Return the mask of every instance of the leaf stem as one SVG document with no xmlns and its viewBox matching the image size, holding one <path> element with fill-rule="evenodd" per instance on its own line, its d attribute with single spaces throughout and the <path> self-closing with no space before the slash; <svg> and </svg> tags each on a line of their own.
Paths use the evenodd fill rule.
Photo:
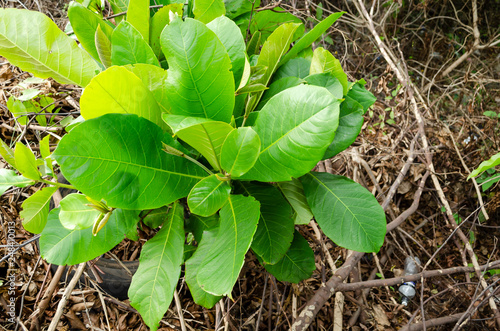
<svg viewBox="0 0 500 331">
<path fill-rule="evenodd" d="M 74 186 L 61 183 L 49 181 L 47 180 L 41 179 L 37 181 L 51 185 L 63 188 L 71 189 L 72 190 L 76 190 L 76 188 Z"/>
<path fill-rule="evenodd" d="M 183 154 L 182 158 L 183 157 L 199 166 L 200 167 L 204 170 L 210 175 L 214 175 L 213 174 L 207 167 L 197 160 L 193 158 L 186 154 Z"/>
</svg>

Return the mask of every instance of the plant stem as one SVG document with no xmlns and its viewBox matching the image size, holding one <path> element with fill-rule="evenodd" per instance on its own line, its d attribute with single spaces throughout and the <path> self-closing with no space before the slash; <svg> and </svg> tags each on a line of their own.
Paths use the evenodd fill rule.
<svg viewBox="0 0 500 331">
<path fill-rule="evenodd" d="M 204 170 L 210 175 L 213 175 L 213 173 L 205 166 L 201 163 L 195 159 L 186 154 L 183 154 L 182 158 L 183 157 L 199 166 L 200 167 Z"/>
<path fill-rule="evenodd" d="M 63 188 L 71 189 L 72 190 L 76 190 L 76 188 L 74 186 L 61 183 L 49 181 L 47 180 L 41 179 L 37 181 L 51 185 Z"/>
</svg>

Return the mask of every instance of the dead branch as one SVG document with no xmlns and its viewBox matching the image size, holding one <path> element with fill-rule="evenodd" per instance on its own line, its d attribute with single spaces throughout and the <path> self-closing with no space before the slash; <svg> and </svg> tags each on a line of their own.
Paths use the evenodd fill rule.
<svg viewBox="0 0 500 331">
<path fill-rule="evenodd" d="M 410 325 L 406 325 L 406 326 L 400 329 L 400 331 L 416 331 L 425 330 L 426 328 L 433 327 L 446 324 L 453 323 L 457 321 L 461 318 L 464 313 L 457 313 L 459 314 L 448 315 L 450 316 L 442 317 L 425 321 L 425 323 L 418 323 Z"/>
</svg>

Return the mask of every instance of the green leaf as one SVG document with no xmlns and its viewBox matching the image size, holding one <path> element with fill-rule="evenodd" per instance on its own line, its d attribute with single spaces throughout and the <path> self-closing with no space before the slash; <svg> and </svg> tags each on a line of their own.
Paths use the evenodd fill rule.
<svg viewBox="0 0 500 331">
<path fill-rule="evenodd" d="M 347 178 L 327 173 L 316 173 L 312 172 L 300 178 L 304 188 L 305 194 L 316 220 L 325 234 L 338 245 L 345 248 L 361 252 L 378 252 L 384 241 L 386 230 L 385 213 L 373 195 L 362 186 Z"/>
<path fill-rule="evenodd" d="M 254 234 L 256 230 L 259 217 L 259 204 L 253 197 L 246 197 L 239 195 L 231 195 L 228 199 L 227 204 L 220 210 L 220 223 L 219 230 L 214 243 L 199 267 L 197 279 L 199 284 L 203 290 L 214 295 L 227 295 L 231 297 L 231 291 L 239 275 L 239 273 L 244 263 L 244 258 L 246 253 L 250 247 Z"/>
<path fill-rule="evenodd" d="M 145 64 L 135 64 L 133 65 L 129 65 L 123 66 L 128 70 L 135 74 L 139 78 L 140 78 L 146 88 L 153 94 L 154 98 L 157 102 L 162 112 L 168 112 L 167 106 L 166 95 L 163 86 L 167 80 L 167 71 L 162 68 L 153 65 Z M 163 120 L 160 126 L 164 127 Z"/>
<path fill-rule="evenodd" d="M 111 42 L 108 36 L 107 37 L 101 29 L 99 25 L 96 30 L 95 37 L 95 46 L 97 51 L 98 57 L 100 61 L 106 69 L 112 65 L 111 52 Z"/>
<path fill-rule="evenodd" d="M 49 203 L 52 196 L 58 188 L 56 187 L 45 187 L 32 195 L 22 203 L 22 209 L 20 216 L 22 219 L 23 227 L 28 231 L 35 234 L 41 233 L 45 226 L 46 226 L 48 213 L 49 213 Z"/>
<path fill-rule="evenodd" d="M 149 211 L 143 211 L 140 216 L 144 224 L 152 229 L 155 229 L 161 225 L 165 222 L 167 215 L 168 210 L 169 211 L 170 207 L 168 206 L 165 206 Z"/>
<path fill-rule="evenodd" d="M 261 84 L 254 84 L 252 85 L 247 85 L 237 90 L 236 93 L 238 95 L 249 93 L 258 92 L 264 91 L 268 89 L 265 85 Z"/>
<path fill-rule="evenodd" d="M 193 12 L 196 19 L 206 24 L 210 22 L 217 17 L 224 15 L 226 11 L 223 0 L 194 0 Z"/>
<path fill-rule="evenodd" d="M 308 84 L 312 85 L 325 87 L 335 97 L 339 99 L 343 99 L 343 87 L 339 80 L 335 77 L 334 77 L 332 73 L 328 72 L 329 73 L 325 73 L 313 74 L 308 76 L 304 79 Z"/>
<path fill-rule="evenodd" d="M 235 89 L 234 79 L 231 70 L 231 61 L 225 48 L 216 35 L 201 22 L 189 18 L 184 22 L 180 19 L 175 20 L 165 27 L 161 36 L 162 49 L 169 64 L 169 76 L 165 89 L 170 105 L 170 113 L 175 114 L 208 118 L 230 123 L 235 100 L 234 93 Z"/>
<path fill-rule="evenodd" d="M 4 139 L 0 139 L 0 154 L 3 158 L 11 167 L 16 168 L 14 153 L 14 151 L 2 140 Z"/>
<path fill-rule="evenodd" d="M 233 129 L 229 124 L 223 122 L 215 121 L 204 118 L 190 117 L 175 115 L 163 114 L 163 119 L 170 127 L 174 134 L 194 148 L 203 155 L 212 166 L 217 170 L 221 170 L 220 161 L 220 155 L 222 146 L 227 136 Z"/>
<path fill-rule="evenodd" d="M 139 31 L 145 41 L 149 41 L 149 21 L 150 15 L 149 8 L 150 0 L 129 0 L 126 20 L 138 31 Z"/>
<path fill-rule="evenodd" d="M 190 189 L 203 177 L 203 170 L 185 159 L 167 154 L 162 151 L 162 140 L 167 143 L 160 128 L 149 121 L 131 114 L 108 114 L 97 118 L 88 120 L 80 124 L 63 137 L 53 155 L 56 160 L 61 166 L 62 172 L 66 179 L 84 194 L 93 199 L 98 200 L 104 199 L 110 207 L 141 210 L 158 208 L 188 195 Z"/>
<path fill-rule="evenodd" d="M 313 58 L 311 62 L 310 74 L 313 74 L 330 72 L 339 80 L 343 87 L 343 95 L 346 95 L 348 91 L 348 83 L 347 76 L 344 72 L 341 66 L 340 61 L 335 58 L 330 52 L 326 50 L 321 47 L 314 49 Z"/>
<path fill-rule="evenodd" d="M 203 179 L 194 186 L 188 196 L 187 201 L 190 211 L 195 214 L 205 217 L 215 214 L 226 202 L 230 194 L 231 188 L 228 182 L 219 180 L 215 174 Z"/>
<path fill-rule="evenodd" d="M 353 85 L 347 94 L 350 97 L 355 100 L 362 105 L 363 109 L 363 114 L 367 111 L 370 106 L 374 104 L 377 99 L 376 98 L 372 93 L 365 89 L 363 85 L 362 84 L 358 82 Z"/>
<path fill-rule="evenodd" d="M 144 39 L 138 30 L 128 22 L 122 21 L 114 30 L 111 39 L 111 57 L 113 65 L 121 65 L 143 63 L 160 66 L 159 62 L 153 51 L 146 41 L 149 39 Z"/>
<path fill-rule="evenodd" d="M 304 27 L 301 20 L 297 17 L 289 13 L 285 10 L 279 7 L 277 7 L 272 10 L 266 10 L 260 11 L 254 14 L 251 21 L 250 29 L 250 33 L 252 34 L 257 31 L 261 31 L 261 38 L 262 42 L 266 41 L 271 34 L 273 33 L 281 26 L 292 23 L 300 27 L 295 33 L 292 41 L 297 39 L 299 37 L 304 33 Z"/>
<path fill-rule="evenodd" d="M 356 139 L 360 132 L 364 121 L 363 114 L 363 106 L 353 99 L 348 94 L 340 106 L 340 113 L 339 126 L 336 132 L 335 138 L 326 151 L 323 159 L 331 158 L 349 147 Z"/>
<path fill-rule="evenodd" d="M 221 150 L 221 167 L 234 177 L 238 177 L 244 174 L 253 167 L 259 155 L 261 143 L 258 135 L 251 127 L 241 127 L 236 130 L 234 130 L 229 134 L 225 140 Z"/>
<path fill-rule="evenodd" d="M 338 125 L 339 109 L 339 101 L 335 98 L 324 88 L 313 86 L 304 85 L 287 89 L 273 97 L 260 112 L 255 124 L 254 129 L 261 138 L 261 150 L 257 161 L 252 169 L 240 178 L 264 181 L 289 181 L 292 177 L 297 178 L 305 174 L 316 165 L 333 139 Z"/>
<path fill-rule="evenodd" d="M 267 264 L 274 264 L 281 260 L 284 255 L 287 251 L 293 238 L 294 226 L 294 221 L 292 217 L 292 209 L 290 205 L 281 194 L 279 190 L 271 185 L 267 184 L 252 184 L 241 182 L 240 184 L 246 192 L 260 202 L 260 217 L 251 247 L 254 252 Z"/>
<path fill-rule="evenodd" d="M 209 217 L 203 217 L 194 214 L 190 214 L 190 216 L 186 223 L 186 230 L 192 233 L 195 239 L 199 243 L 202 239 L 202 235 L 204 231 L 209 230 L 215 227 L 218 228 L 220 220 L 218 214 L 215 214 Z"/>
<path fill-rule="evenodd" d="M 80 102 L 82 116 L 87 120 L 111 113 L 134 114 L 145 118 L 166 130 L 168 128 L 161 118 L 161 111 L 153 93 L 149 91 L 142 81 L 136 75 L 125 68 L 115 66 L 106 70 L 94 78 L 82 94 Z"/>
<path fill-rule="evenodd" d="M 239 16 L 245 13 L 252 11 L 252 8 L 258 8 L 260 5 L 260 0 L 253 1 L 243 0 L 224 0 L 226 11 L 226 16 L 230 18 L 230 19 L 234 19 Z"/>
<path fill-rule="evenodd" d="M 289 249 L 283 258 L 277 263 L 273 265 L 267 264 L 264 266 L 266 270 L 276 277 L 277 280 L 284 282 L 298 283 L 303 280 L 310 278 L 316 267 L 315 264 L 314 254 L 307 241 L 298 231 L 295 230 L 293 240 Z"/>
<path fill-rule="evenodd" d="M 48 216 L 47 223 L 41 234 L 40 241 L 39 240 L 41 256 L 49 263 L 60 265 L 73 265 L 91 260 L 107 252 L 123 240 L 125 235 L 135 226 L 138 221 L 138 211 L 129 211 L 118 209 L 114 210 L 105 226 L 94 237 L 91 227 L 84 230 L 69 230 L 63 227 L 59 220 L 60 207 L 51 211 Z"/>
<path fill-rule="evenodd" d="M 157 58 L 164 57 L 161 51 L 161 45 L 160 40 L 161 34 L 165 26 L 169 24 L 170 20 L 170 13 L 176 13 L 180 16 L 182 16 L 183 8 L 183 4 L 170 4 L 161 8 L 157 11 L 151 19 L 150 23 L 149 38 L 149 43 L 153 51 Z"/>
<path fill-rule="evenodd" d="M 311 45 L 315 41 L 333 25 L 345 12 L 338 12 L 330 15 L 322 21 L 316 25 L 313 29 L 309 31 L 296 42 L 292 48 L 281 61 L 281 65 L 286 63 L 293 58 L 297 56 L 297 54 Z"/>
<path fill-rule="evenodd" d="M 194 300 L 197 304 L 209 309 L 213 307 L 221 298 L 221 296 L 215 296 L 204 291 L 199 285 L 197 281 L 198 273 L 200 269 L 200 265 L 207 254 L 211 251 L 216 239 L 219 228 L 217 223 L 216 226 L 205 230 L 203 233 L 201 240 L 197 249 L 193 255 L 185 264 L 185 279 Z"/>
<path fill-rule="evenodd" d="M 184 239 L 184 231 L 183 227 L 184 221 L 184 211 L 182 207 L 179 203 L 175 203 L 169 213 L 168 219 L 157 234 L 151 239 L 146 242 L 142 249 L 139 261 L 139 267 L 137 271 L 134 275 L 128 292 L 131 306 L 138 310 L 146 324 L 153 330 L 157 329 L 160 321 L 170 305 L 181 271 L 181 265 L 183 261 Z"/>
<path fill-rule="evenodd" d="M 21 143 L 17 141 L 14 156 L 15 154 L 16 169 L 24 176 L 30 179 L 36 180 L 40 180 L 40 174 L 37 167 L 36 163 L 36 159 L 34 155 L 28 147 Z"/>
<path fill-rule="evenodd" d="M 13 186 L 20 187 L 25 187 L 29 185 L 33 185 L 35 182 L 32 180 L 25 177 L 16 175 L 15 171 L 2 168 L 0 171 L 0 195 L 4 194 L 6 190 Z"/>
<path fill-rule="evenodd" d="M 280 182 L 277 184 L 283 194 L 294 210 L 296 214 L 294 222 L 296 224 L 308 224 L 313 217 L 314 217 L 310 208 L 307 201 L 303 188 L 302 183 L 297 179 L 292 179 L 292 181 L 284 182 Z"/>
<path fill-rule="evenodd" d="M 51 77 L 60 83 L 86 86 L 99 69 L 98 65 L 87 52 L 79 48 L 74 40 L 69 37 L 62 31 L 46 16 L 40 12 L 15 9 L 0 9 L 0 53 L 8 59 L 10 63 L 41 78 L 47 78 Z"/>
<path fill-rule="evenodd" d="M 277 94 L 287 89 L 304 83 L 304 80 L 297 77 L 285 77 L 274 82 L 270 85 L 268 90 L 265 91 L 260 102 L 255 110 L 261 110 L 268 101 Z"/>
<path fill-rule="evenodd" d="M 475 177 L 481 173 L 482 172 L 492 168 L 500 164 L 500 153 L 494 155 L 488 160 L 484 161 L 474 170 L 472 172 L 467 178 L 467 180 L 471 178 Z"/>
<path fill-rule="evenodd" d="M 69 194 L 61 200 L 60 204 L 61 210 L 59 215 L 59 219 L 61 223 L 66 229 L 73 230 L 73 229 L 82 230 L 92 226 L 101 213 L 97 210 L 89 206 L 89 202 L 83 194 Z"/>
<path fill-rule="evenodd" d="M 273 81 L 275 81 L 285 77 L 297 77 L 303 79 L 309 75 L 310 65 L 311 67 L 311 61 L 303 58 L 296 58 L 289 61 L 285 64 L 279 67 L 276 72 L 273 76 Z"/>
<path fill-rule="evenodd" d="M 207 27 L 215 33 L 224 46 L 231 60 L 233 76 L 234 76 L 235 86 L 239 86 L 243 74 L 246 57 L 246 48 L 244 39 L 237 25 L 227 17 L 221 16 L 208 23 Z"/>
<path fill-rule="evenodd" d="M 83 48 L 88 51 L 91 56 L 96 60 L 100 59 L 96 45 L 95 38 L 98 27 L 100 28 L 103 35 L 110 39 L 114 29 L 98 15 L 73 0 L 69 6 L 68 13 L 68 17 L 74 32 Z"/>
</svg>

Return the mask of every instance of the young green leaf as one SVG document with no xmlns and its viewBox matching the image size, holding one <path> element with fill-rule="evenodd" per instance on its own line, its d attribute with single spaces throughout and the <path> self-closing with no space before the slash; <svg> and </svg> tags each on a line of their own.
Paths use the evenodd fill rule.
<svg viewBox="0 0 500 331">
<path fill-rule="evenodd" d="M 135 74 L 139 78 L 140 78 L 146 88 L 152 93 L 160 108 L 162 112 L 166 112 L 170 111 L 165 107 L 169 104 L 166 100 L 166 95 L 163 87 L 167 80 L 167 71 L 162 68 L 153 65 L 145 64 L 135 64 L 133 65 L 129 65 L 123 66 L 128 70 Z M 163 127 L 163 123 L 159 126 Z"/>
<path fill-rule="evenodd" d="M 163 114 L 163 119 L 170 127 L 174 134 L 194 148 L 203 155 L 212 166 L 217 170 L 221 170 L 220 159 L 221 148 L 228 134 L 234 130 L 232 126 L 224 122 L 214 121 L 209 119 L 176 115 Z"/>
<path fill-rule="evenodd" d="M 239 273 L 244 263 L 244 257 L 249 248 L 256 230 L 259 217 L 259 204 L 253 197 L 246 197 L 239 195 L 231 195 L 226 204 L 220 211 L 220 223 L 219 230 L 214 243 L 199 267 L 197 279 L 198 283 L 203 290 L 214 295 L 226 295 L 231 296 L 232 289 L 239 275 Z"/>
<path fill-rule="evenodd" d="M 260 112 L 255 124 L 254 129 L 261 139 L 261 149 L 258 159 L 253 168 L 240 178 L 264 181 L 289 181 L 292 177 L 297 178 L 305 174 L 316 165 L 333 139 L 338 125 L 339 109 L 339 101 L 325 89 L 320 87 L 304 85 L 290 88 L 274 96 L 264 107 Z"/>
<path fill-rule="evenodd" d="M 245 52 L 246 48 L 244 39 L 237 25 L 230 19 L 224 16 L 220 16 L 207 24 L 207 27 L 215 33 L 224 46 L 231 60 L 233 76 L 234 76 L 235 86 L 239 86 L 243 73 L 245 64 L 246 56 Z"/>
<path fill-rule="evenodd" d="M 161 37 L 162 48 L 169 65 L 169 75 L 165 89 L 170 106 L 170 114 L 193 116 L 208 118 L 229 123 L 231 118 L 235 100 L 234 92 L 235 88 L 234 79 L 231 70 L 231 61 L 225 48 L 213 31 L 208 28 L 201 22 L 187 18 L 184 22 L 179 18 L 170 23 L 163 31 Z"/>
<path fill-rule="evenodd" d="M 300 25 L 299 29 L 295 33 L 292 40 L 293 41 L 303 35 L 304 31 L 304 26 L 299 18 L 279 7 L 277 7 L 270 10 L 264 10 L 256 12 L 253 16 L 251 21 L 250 28 L 250 33 L 254 34 L 253 33 L 257 31 L 261 31 L 261 38 L 262 42 L 265 42 L 271 34 L 275 32 L 280 26 L 293 23 L 298 26 Z"/>
<path fill-rule="evenodd" d="M 69 194 L 61 200 L 60 204 L 61 210 L 59 214 L 59 219 L 61 223 L 66 229 L 73 230 L 73 229 L 82 230 L 91 227 L 102 212 L 90 207 L 89 202 L 83 194 Z"/>
<path fill-rule="evenodd" d="M 41 78 L 47 78 L 51 77 L 60 83 L 86 86 L 99 69 L 97 64 L 88 53 L 78 47 L 76 42 L 59 29 L 55 23 L 46 16 L 40 12 L 15 9 L 0 9 L 0 53 L 8 59 L 10 63 Z"/>
<path fill-rule="evenodd" d="M 130 300 L 131 306 L 138 310 L 146 324 L 153 330 L 157 330 L 160 321 L 170 305 L 180 275 L 183 259 L 184 237 L 184 211 L 181 205 L 176 201 L 169 212 L 167 220 L 158 233 L 143 246 L 139 261 L 139 267 L 133 277 L 128 293 Z"/>
<path fill-rule="evenodd" d="M 122 21 L 114 30 L 111 39 L 111 59 L 113 65 L 121 65 L 143 63 L 160 66 L 158 59 L 151 48 L 146 41 L 149 39 L 144 39 L 138 30 L 128 22 Z"/>
<path fill-rule="evenodd" d="M 99 60 L 100 58 L 96 45 L 95 38 L 97 29 L 100 28 L 102 34 L 109 39 L 113 32 L 113 27 L 106 22 L 97 14 L 86 8 L 82 5 L 75 1 L 72 1 L 69 6 L 68 13 L 68 17 L 74 32 L 78 39 L 78 40 L 83 47 L 94 59 Z"/>
<path fill-rule="evenodd" d="M 188 195 L 191 187 L 204 177 L 202 169 L 183 158 L 170 155 L 162 151 L 162 140 L 168 143 L 161 129 L 149 121 L 132 114 L 107 114 L 98 118 L 88 120 L 80 124 L 63 137 L 53 155 L 56 160 L 61 166 L 62 172 L 66 179 L 85 195 L 97 200 L 105 199 L 109 207 L 144 210 L 158 208 Z"/>
<path fill-rule="evenodd" d="M 14 156 L 15 154 L 16 169 L 24 176 L 30 179 L 36 180 L 40 180 L 40 174 L 37 167 L 36 163 L 36 159 L 34 155 L 28 147 L 21 143 L 17 141 Z"/>
<path fill-rule="evenodd" d="M 196 19 L 206 24 L 210 22 L 214 19 L 225 14 L 226 11 L 223 0 L 194 0 L 193 12 Z"/>
<path fill-rule="evenodd" d="M 192 188 L 187 198 L 187 202 L 191 213 L 205 217 L 215 214 L 226 202 L 230 194 L 231 188 L 228 182 L 219 180 L 215 174 L 203 179 Z"/>
<path fill-rule="evenodd" d="M 281 194 L 278 189 L 268 184 L 255 184 L 240 182 L 241 185 L 247 194 L 255 198 L 260 204 L 260 217 L 258 225 L 251 247 L 254 252 L 267 264 L 275 264 L 282 258 L 289 248 L 293 238 L 294 226 L 294 221 L 292 217 L 292 209 L 290 205 Z"/>
<path fill-rule="evenodd" d="M 40 142 L 39 147 L 40 145 L 40 153 L 42 157 L 42 158 L 46 158 L 50 156 L 51 155 L 50 146 L 50 135 L 46 135 Z"/>
<path fill-rule="evenodd" d="M 280 182 L 277 184 L 281 191 L 292 207 L 296 213 L 296 216 L 294 220 L 294 224 L 308 224 L 313 217 L 312 212 L 307 202 L 306 196 L 305 196 L 302 184 L 298 179 L 292 179 L 291 181 L 285 182 Z"/>
<path fill-rule="evenodd" d="M 221 150 L 221 167 L 234 177 L 238 177 L 244 174 L 253 167 L 259 155 L 261 144 L 260 139 L 256 132 L 251 127 L 241 127 L 236 130 L 231 131 L 225 140 Z"/>
<path fill-rule="evenodd" d="M 373 105 L 377 99 L 376 98 L 372 93 L 367 90 L 366 89 L 361 82 L 358 82 L 354 84 L 353 85 L 347 94 L 350 97 L 355 100 L 362 105 L 363 109 L 363 115 L 367 111 L 369 107 Z"/>
<path fill-rule="evenodd" d="M 300 52 L 310 46 L 315 41 L 333 25 L 345 12 L 338 12 L 330 15 L 322 21 L 316 25 L 313 29 L 308 32 L 297 41 L 292 48 L 281 61 L 280 65 L 284 64 L 296 56 Z"/>
<path fill-rule="evenodd" d="M 82 116 L 87 120 L 111 113 L 134 114 L 145 118 L 166 130 L 169 127 L 161 120 L 161 111 L 153 93 L 149 91 L 142 81 L 133 73 L 123 67 L 118 67 L 114 66 L 104 71 L 94 78 L 82 94 L 80 102 Z"/>
<path fill-rule="evenodd" d="M 150 0 L 129 0 L 127 11 L 127 15 L 126 19 L 133 27 L 139 31 L 145 41 L 149 41 L 149 20 L 150 16 L 149 9 Z"/>
<path fill-rule="evenodd" d="M 11 167 L 16 168 L 14 152 L 3 140 L 4 139 L 0 139 L 0 154 L 3 158 Z"/>
<path fill-rule="evenodd" d="M 276 277 L 277 280 L 284 282 L 298 283 L 303 280 L 310 278 L 316 267 L 315 264 L 314 254 L 307 241 L 298 231 L 294 232 L 293 240 L 290 247 L 282 259 L 277 263 L 273 265 L 267 264 L 264 266 L 266 270 Z"/>
<path fill-rule="evenodd" d="M 23 227 L 29 232 L 38 234 L 43 230 L 47 222 L 47 218 L 49 211 L 49 203 L 52 196 L 58 188 L 56 187 L 46 187 L 38 191 L 23 202 L 22 206 L 23 210 L 21 211 L 20 216 L 22 219 Z"/>
<path fill-rule="evenodd" d="M 63 227 L 59 220 L 60 207 L 51 211 L 48 216 L 47 223 L 41 234 L 40 241 L 39 240 L 41 256 L 49 263 L 60 265 L 73 265 L 91 260 L 107 252 L 123 240 L 125 235 L 135 226 L 138 221 L 138 212 L 118 209 L 114 210 L 107 223 L 102 230 L 98 232 L 95 237 L 92 233 L 92 228 L 88 228 L 84 230 L 69 230 Z"/>
<path fill-rule="evenodd" d="M 482 172 L 492 168 L 500 164 L 500 153 L 494 155 L 489 159 L 487 160 L 482 162 L 467 178 L 467 180 L 471 178 L 475 177 L 481 173 Z"/>
<path fill-rule="evenodd" d="M 0 195 L 4 194 L 6 190 L 13 186 L 20 187 L 25 187 L 31 185 L 35 183 L 34 181 L 25 177 L 16 175 L 15 171 L 2 168 L 0 171 Z"/>
<path fill-rule="evenodd" d="M 339 99 L 343 99 L 343 87 L 339 80 L 330 72 L 326 73 L 313 74 L 308 76 L 303 79 L 310 85 L 320 86 L 324 87 L 335 97 Z"/>
<path fill-rule="evenodd" d="M 171 13 L 175 13 L 182 17 L 183 8 L 183 4 L 170 4 L 159 9 L 150 20 L 149 43 L 153 51 L 157 58 L 165 58 L 161 50 L 161 45 L 160 40 L 161 34 L 166 25 L 168 25 L 170 21 L 170 17 Z"/>
<path fill-rule="evenodd" d="M 385 213 L 373 195 L 362 186 L 347 178 L 327 173 L 318 173 L 312 172 L 300 178 L 304 188 L 305 194 L 316 220 L 325 234 L 333 241 L 341 247 L 361 252 L 378 252 L 384 241 L 386 230 Z"/>
<path fill-rule="evenodd" d="M 348 92 L 348 83 L 347 76 L 343 70 L 341 66 L 340 61 L 335 58 L 330 52 L 326 50 L 321 47 L 314 50 L 313 58 L 311 62 L 310 74 L 313 74 L 330 72 L 339 80 L 343 87 L 343 95 L 346 95 Z"/>
<path fill-rule="evenodd" d="M 214 227 L 209 228 L 204 231 L 198 247 L 192 257 L 185 262 L 185 279 L 194 300 L 197 304 L 209 309 L 213 307 L 221 298 L 221 296 L 215 296 L 204 291 L 199 285 L 197 281 L 197 278 L 201 263 L 202 263 L 206 255 L 211 251 L 216 239 L 218 232 L 218 224 Z"/>
<path fill-rule="evenodd" d="M 251 1 L 245 0 L 224 0 L 224 2 L 226 10 L 226 16 L 230 18 L 230 19 L 234 19 L 239 16 L 245 13 L 251 12 L 253 8 L 255 9 L 259 7 L 260 5 L 260 0 Z"/>
<path fill-rule="evenodd" d="M 109 38 L 102 30 L 99 25 L 96 30 L 94 38 L 95 43 L 95 47 L 100 61 L 105 68 L 112 66 L 111 51 L 111 42 Z"/>
</svg>

